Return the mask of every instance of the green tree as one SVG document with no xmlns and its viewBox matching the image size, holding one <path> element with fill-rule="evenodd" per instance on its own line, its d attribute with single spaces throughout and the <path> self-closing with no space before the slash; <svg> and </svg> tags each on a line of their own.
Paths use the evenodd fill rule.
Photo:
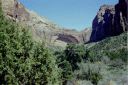
<svg viewBox="0 0 128 85">
<path fill-rule="evenodd" d="M 63 51 L 56 51 L 55 54 L 57 58 L 57 63 L 59 68 L 60 67 L 62 71 L 61 77 L 64 85 L 66 84 L 64 83 L 68 82 L 66 81 L 72 79 L 73 75 L 72 67 L 70 63 L 68 63 L 70 62 L 66 60 L 66 57 Z"/>
<path fill-rule="evenodd" d="M 48 49 L 45 48 L 44 44 L 42 44 L 38 43 L 34 51 L 35 55 L 34 53 L 34 63 L 32 67 L 33 69 L 32 68 L 33 72 L 32 70 L 33 73 L 32 74 L 36 76 L 33 76 L 34 80 L 40 84 L 42 84 L 47 85 L 45 84 L 51 85 L 55 85 L 60 84 L 61 81 L 60 76 L 61 78 L 60 74 L 61 76 L 61 71 L 58 67 L 56 63 L 56 59 L 55 56 L 54 56 L 50 53 Z"/>
<path fill-rule="evenodd" d="M 44 45 L 36 42 L 32 39 L 30 31 L 26 28 L 23 27 L 18 24 L 17 24 L 11 20 L 6 19 L 2 13 L 2 11 L 0 8 L 0 84 L 11 84 L 15 85 L 20 84 L 25 84 L 23 85 L 29 84 L 27 85 L 35 84 L 40 85 L 38 84 L 47 85 L 60 85 L 61 83 L 61 79 L 59 75 L 60 75 L 61 71 L 58 67 L 56 63 L 56 59 L 49 51 Z"/>
<path fill-rule="evenodd" d="M 86 59 L 86 51 L 84 50 L 86 50 L 84 46 L 85 45 L 81 45 L 69 44 L 66 48 L 64 52 L 65 52 L 66 60 L 69 61 L 70 65 L 71 64 L 73 70 L 79 69 L 78 68 L 77 63 L 81 62 L 83 59 Z"/>
</svg>

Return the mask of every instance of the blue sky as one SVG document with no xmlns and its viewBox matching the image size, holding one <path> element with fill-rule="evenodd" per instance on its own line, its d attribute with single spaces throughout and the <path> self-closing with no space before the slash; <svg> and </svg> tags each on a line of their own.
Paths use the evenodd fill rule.
<svg viewBox="0 0 128 85">
<path fill-rule="evenodd" d="M 29 9 L 34 11 L 38 13 L 39 15 L 47 17 L 48 19 L 61 26 L 67 28 L 71 29 L 82 30 L 86 28 L 87 27 L 91 27 L 92 25 L 92 21 L 97 13 L 99 9 L 100 6 L 104 4 L 114 5 L 115 4 L 119 1 L 117 0 L 18 0 L 23 3 L 22 4 Z"/>
</svg>

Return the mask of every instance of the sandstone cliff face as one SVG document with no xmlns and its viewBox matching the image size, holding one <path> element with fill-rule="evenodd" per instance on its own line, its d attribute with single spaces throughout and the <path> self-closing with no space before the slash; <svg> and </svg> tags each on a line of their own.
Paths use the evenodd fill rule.
<svg viewBox="0 0 128 85">
<path fill-rule="evenodd" d="M 34 36 L 36 39 L 39 38 L 38 40 L 43 40 L 48 43 L 53 44 L 59 46 L 57 45 L 61 46 L 60 45 L 65 47 L 68 43 L 82 43 L 86 40 L 90 40 L 85 38 L 87 37 L 82 33 L 84 33 L 88 31 L 82 32 L 78 32 L 73 30 L 69 30 L 64 28 L 64 29 L 61 27 L 60 27 L 52 22 L 51 22 L 44 17 L 41 17 L 37 14 L 35 12 L 29 11 L 30 17 L 29 21 L 26 23 L 33 29 L 31 30 L 35 32 L 32 33 L 36 36 Z M 83 35 L 85 39 L 84 41 L 83 39 Z"/>
<path fill-rule="evenodd" d="M 119 0 L 119 3 L 114 6 L 106 5 L 101 6 L 98 13 L 97 14 L 93 21 L 92 26 L 92 31 L 90 39 L 90 42 L 95 42 L 103 39 L 107 37 L 114 36 L 121 34 L 123 32 L 128 30 L 128 21 L 127 19 L 128 13 L 127 9 L 128 5 L 127 0 Z"/>
<path fill-rule="evenodd" d="M 2 8 L 5 14 L 6 15 L 10 18 L 15 20 L 24 21 L 29 20 L 29 14 L 22 4 L 20 3 L 15 0 L 1 0 L 2 2 Z"/>
<path fill-rule="evenodd" d="M 34 12 L 27 9 L 20 3 L 16 0 L 1 0 L 2 2 L 2 8 L 4 12 L 7 17 L 14 20 L 15 21 L 25 25 L 29 26 L 30 30 L 32 30 L 33 36 L 33 38 L 37 41 L 44 41 L 51 44 L 64 46 L 68 43 L 80 43 L 87 42 L 89 40 L 89 36 L 87 35 L 86 37 L 85 34 L 86 34 L 88 30 L 87 30 L 83 32 L 78 32 L 71 30 L 62 29 L 62 27 L 60 27 L 52 22 L 51 22 L 44 17 L 40 17 L 39 15 Z M 89 32 L 90 34 L 90 31 Z M 62 44 L 59 44 L 60 43 Z"/>
</svg>

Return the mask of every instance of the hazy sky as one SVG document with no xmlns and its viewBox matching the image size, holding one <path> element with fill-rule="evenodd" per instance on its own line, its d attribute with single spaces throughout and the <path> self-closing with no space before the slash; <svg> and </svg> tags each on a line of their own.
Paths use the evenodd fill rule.
<svg viewBox="0 0 128 85">
<path fill-rule="evenodd" d="M 26 7 L 29 9 L 34 11 L 38 13 L 39 15 L 47 17 L 48 19 L 63 27 L 65 27 L 71 29 L 81 30 L 87 27 L 91 27 L 92 25 L 92 21 L 97 13 L 99 9 L 100 6 L 104 4 L 107 4 L 112 5 L 117 3 L 119 1 L 117 0 L 20 0 L 25 6 Z"/>
</svg>

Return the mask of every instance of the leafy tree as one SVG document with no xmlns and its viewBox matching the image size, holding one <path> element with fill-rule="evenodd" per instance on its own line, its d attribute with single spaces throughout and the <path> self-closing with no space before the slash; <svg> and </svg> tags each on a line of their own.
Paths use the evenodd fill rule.
<svg viewBox="0 0 128 85">
<path fill-rule="evenodd" d="M 35 53 L 34 56 L 35 62 L 32 67 L 33 69 L 32 68 L 33 72 L 32 70 L 33 73 L 32 74 L 36 76 L 33 76 L 34 80 L 37 82 L 39 82 L 39 84 L 45 84 L 52 85 L 56 84 L 55 85 L 60 83 L 61 79 L 58 78 L 62 77 L 59 75 L 61 75 L 61 71 L 58 67 L 56 63 L 56 59 L 50 52 L 49 54 L 49 50 L 44 47 L 44 44 L 38 44 L 35 49 L 34 52 Z"/>
<path fill-rule="evenodd" d="M 70 62 L 66 60 L 66 57 L 63 51 L 56 51 L 55 54 L 57 58 L 57 63 L 59 68 L 60 67 L 62 72 L 61 77 L 64 85 L 66 84 L 64 83 L 68 82 L 66 81 L 72 79 L 73 75 L 72 67 L 70 63 L 68 63 Z"/>
<path fill-rule="evenodd" d="M 83 59 L 86 59 L 86 53 L 84 45 L 81 45 L 69 44 L 66 48 L 64 52 L 65 52 L 66 60 L 69 61 L 70 65 L 71 64 L 73 70 L 79 69 L 78 68 L 77 63 L 81 62 Z"/>
</svg>

